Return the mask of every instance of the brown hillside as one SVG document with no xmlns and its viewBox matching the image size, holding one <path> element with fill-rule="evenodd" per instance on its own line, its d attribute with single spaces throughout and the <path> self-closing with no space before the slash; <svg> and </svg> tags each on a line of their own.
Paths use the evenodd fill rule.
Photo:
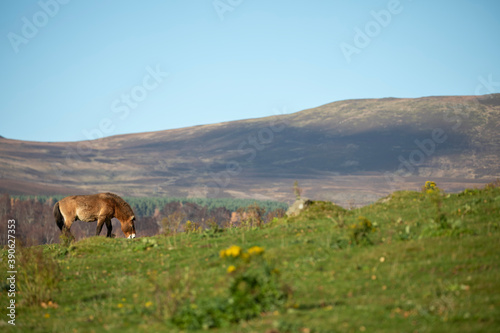
<svg viewBox="0 0 500 333">
<path fill-rule="evenodd" d="M 477 96 L 430 97 L 415 99 L 399 99 L 393 98 L 340 101 L 292 114 L 155 132 L 116 136 L 92 141 L 67 143 L 25 142 L 0 138 L 0 191 L 14 194 L 61 193 L 111 191 L 130 196 L 188 196 L 247 197 L 261 199 L 292 200 L 292 182 L 297 179 L 307 197 L 331 200 L 345 205 L 367 203 L 395 189 L 418 188 L 426 179 L 432 179 L 449 191 L 480 185 L 500 177 L 500 94 Z"/>
</svg>

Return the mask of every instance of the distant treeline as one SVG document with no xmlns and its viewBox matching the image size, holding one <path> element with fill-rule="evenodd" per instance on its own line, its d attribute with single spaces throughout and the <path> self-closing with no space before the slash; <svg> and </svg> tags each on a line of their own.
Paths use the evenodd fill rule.
<svg viewBox="0 0 500 333">
<path fill-rule="evenodd" d="M 131 205 L 138 219 L 136 223 L 136 230 L 139 236 L 152 236 L 160 233 L 169 234 L 186 231 L 212 228 L 216 225 L 222 228 L 237 226 L 243 224 L 257 225 L 270 222 L 273 218 L 283 216 L 288 205 L 279 202 L 237 199 L 203 199 L 171 198 L 141 198 L 123 197 Z M 0 230 L 6 231 L 0 234 L 0 245 L 7 245 L 7 225 L 9 219 L 16 219 L 15 235 L 17 240 L 29 245 L 34 245 L 54 243 L 59 241 L 60 231 L 56 225 L 53 215 L 53 205 L 65 196 L 59 195 L 39 195 L 35 196 L 2 194 L 0 198 Z M 78 239 L 89 237 L 95 235 L 95 223 L 74 223 L 70 232 Z M 113 220 L 113 232 L 118 237 L 123 237 L 118 220 Z"/>
<path fill-rule="evenodd" d="M 122 197 L 129 203 L 138 217 L 153 216 L 156 210 L 162 210 L 166 204 L 176 202 L 184 204 L 187 203 L 193 203 L 211 210 L 218 208 L 225 208 L 230 211 L 235 211 L 255 204 L 269 212 L 281 209 L 287 210 L 288 204 L 281 202 L 250 199 L 220 198 L 189 198 L 167 197 Z M 65 195 L 12 195 L 9 197 L 24 201 L 29 200 L 33 200 L 43 204 L 49 202 L 56 202 L 65 197 Z"/>
</svg>

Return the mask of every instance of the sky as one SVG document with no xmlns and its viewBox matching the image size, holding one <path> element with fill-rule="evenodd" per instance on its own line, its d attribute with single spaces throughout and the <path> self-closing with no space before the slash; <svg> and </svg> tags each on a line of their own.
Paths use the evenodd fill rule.
<svg viewBox="0 0 500 333">
<path fill-rule="evenodd" d="M 449 95 L 474 95 L 500 92 L 500 0 L 373 0 L 367 1 L 307 0 L 151 0 L 147 1 L 117 0 L 103 1 L 91 0 L 0 1 L 0 136 L 12 139 L 47 142 L 88 140 L 121 134 L 155 131 L 295 112 L 344 99 Z"/>
</svg>

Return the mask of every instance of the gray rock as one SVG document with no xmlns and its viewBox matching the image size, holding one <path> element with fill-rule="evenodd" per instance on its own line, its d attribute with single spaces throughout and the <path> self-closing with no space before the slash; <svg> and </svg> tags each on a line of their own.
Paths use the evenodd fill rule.
<svg viewBox="0 0 500 333">
<path fill-rule="evenodd" d="M 302 211 L 309 206 L 312 202 L 310 199 L 305 198 L 301 198 L 297 200 L 287 209 L 286 215 L 287 217 L 291 217 L 299 215 L 301 211 Z"/>
</svg>

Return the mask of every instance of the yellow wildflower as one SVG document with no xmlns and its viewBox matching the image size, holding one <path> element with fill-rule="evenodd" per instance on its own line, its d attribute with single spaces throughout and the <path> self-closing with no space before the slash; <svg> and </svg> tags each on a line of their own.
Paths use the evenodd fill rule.
<svg viewBox="0 0 500 333">
<path fill-rule="evenodd" d="M 150 301 L 149 301 L 145 303 L 145 307 L 147 307 L 147 308 L 153 305 L 154 304 Z"/>
<path fill-rule="evenodd" d="M 428 194 L 430 192 L 428 191 L 437 190 L 438 190 L 436 183 L 432 181 L 426 181 L 424 187 L 425 191 L 426 189 Z"/>
<path fill-rule="evenodd" d="M 242 250 L 241 247 L 235 245 L 231 245 L 228 249 L 220 251 L 220 256 L 221 258 L 228 257 L 235 257 L 235 258 L 241 255 Z"/>
<path fill-rule="evenodd" d="M 122 303 L 118 303 L 117 307 L 119 308 L 123 308 L 123 304 Z"/>
<path fill-rule="evenodd" d="M 233 265 L 230 265 L 227 269 L 227 273 L 231 273 L 235 271 L 236 269 L 237 268 Z"/>
<path fill-rule="evenodd" d="M 264 248 L 258 246 L 254 246 L 252 247 L 248 250 L 248 254 L 253 255 L 260 255 L 264 252 Z"/>
</svg>

